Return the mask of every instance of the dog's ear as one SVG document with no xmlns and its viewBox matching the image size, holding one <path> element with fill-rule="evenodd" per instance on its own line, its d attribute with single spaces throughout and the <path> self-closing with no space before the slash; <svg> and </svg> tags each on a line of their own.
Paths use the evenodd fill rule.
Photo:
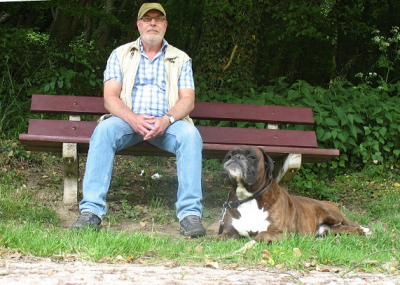
<svg viewBox="0 0 400 285">
<path fill-rule="evenodd" d="M 265 151 L 261 148 L 260 149 L 264 157 L 264 160 L 265 166 L 268 170 L 268 178 L 273 178 L 274 163 L 271 157 L 268 156 Z"/>
</svg>

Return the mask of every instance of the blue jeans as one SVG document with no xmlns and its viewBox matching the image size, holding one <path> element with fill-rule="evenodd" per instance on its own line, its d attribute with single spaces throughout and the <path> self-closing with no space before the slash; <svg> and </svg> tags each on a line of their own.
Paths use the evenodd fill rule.
<svg viewBox="0 0 400 285">
<path fill-rule="evenodd" d="M 112 116 L 97 125 L 91 138 L 83 184 L 83 198 L 79 205 L 81 212 L 89 211 L 101 218 L 106 214 L 107 209 L 105 200 L 109 189 L 111 180 L 115 154 L 118 151 L 134 145 L 142 141 L 142 136 L 135 133 L 128 123 L 117 117 Z M 150 140 L 148 142 L 162 149 L 175 154 L 177 162 L 177 168 L 178 186 L 176 208 L 176 215 L 180 221 L 188 215 L 195 215 L 201 217 L 202 213 L 202 207 L 201 203 L 202 195 L 201 181 L 202 161 L 202 139 L 196 127 L 190 123 L 183 121 L 178 121 L 168 127 L 164 135 Z"/>
</svg>

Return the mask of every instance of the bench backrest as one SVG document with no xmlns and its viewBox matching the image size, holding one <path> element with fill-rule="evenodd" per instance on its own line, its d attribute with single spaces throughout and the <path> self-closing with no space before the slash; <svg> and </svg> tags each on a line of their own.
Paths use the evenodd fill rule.
<svg viewBox="0 0 400 285">
<path fill-rule="evenodd" d="M 226 121 L 235 121 L 258 122 L 273 124 L 281 124 L 285 123 L 309 125 L 314 124 L 312 109 L 305 107 L 292 107 L 278 106 L 237 104 L 231 103 L 203 102 L 196 102 L 195 109 L 191 112 L 190 116 L 195 119 L 200 119 Z M 102 97 L 71 96 L 61 95 L 44 95 L 34 94 L 32 97 L 31 111 L 37 113 L 48 113 L 71 114 L 79 115 L 88 114 L 98 115 L 108 113 L 104 106 L 104 101 Z"/>
</svg>

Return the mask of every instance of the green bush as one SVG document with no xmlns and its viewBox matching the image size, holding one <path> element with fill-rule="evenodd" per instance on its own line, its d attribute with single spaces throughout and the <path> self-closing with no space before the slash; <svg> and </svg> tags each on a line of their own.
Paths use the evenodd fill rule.
<svg viewBox="0 0 400 285">
<path fill-rule="evenodd" d="M 79 38 L 70 45 L 68 52 L 61 52 L 47 45 L 48 35 L 37 32 L 31 29 L 7 29 L 0 27 L 0 32 L 5 36 L 0 39 L 0 55 L 4 60 L 0 62 L 1 79 L 0 90 L 0 132 L 3 137 L 14 138 L 27 129 L 27 119 L 34 116 L 29 113 L 30 95 L 37 93 L 48 94 L 83 95 L 100 96 L 102 91 L 102 74 L 107 56 L 95 49 L 93 43 L 85 44 Z"/>
<path fill-rule="evenodd" d="M 340 150 L 341 155 L 327 164 L 319 165 L 318 168 L 338 169 L 336 168 L 351 167 L 360 169 L 374 165 L 375 170 L 391 169 L 400 167 L 400 144 L 398 137 L 400 130 L 400 111 L 398 107 L 400 103 L 400 97 L 396 96 L 391 97 L 380 87 L 372 87 L 366 84 L 355 86 L 348 82 L 338 82 L 327 89 L 312 86 L 302 80 L 288 87 L 280 85 L 263 87 L 247 86 L 240 86 L 234 94 L 227 89 L 218 91 L 198 94 L 202 101 L 210 101 L 235 103 L 309 107 L 313 109 L 315 124 L 312 128 L 316 131 L 318 143 L 321 148 L 335 148 Z M 400 83 L 388 85 L 391 89 L 400 89 Z M 201 90 L 203 93 L 205 83 L 200 81 Z M 263 128 L 264 124 L 252 126 Z M 250 124 L 240 123 L 245 128 Z M 282 126 L 290 129 L 294 126 Z M 209 122 L 202 121 L 202 125 Z"/>
</svg>

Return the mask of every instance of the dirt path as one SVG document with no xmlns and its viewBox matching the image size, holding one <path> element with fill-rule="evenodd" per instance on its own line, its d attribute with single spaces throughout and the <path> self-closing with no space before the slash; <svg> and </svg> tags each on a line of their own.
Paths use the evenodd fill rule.
<svg viewBox="0 0 400 285">
<path fill-rule="evenodd" d="M 31 258 L 26 260 L 0 259 L 0 284 L 20 284 L 29 285 L 33 284 L 48 285 L 56 284 L 60 285 L 91 284 L 95 285 L 106 284 L 120 285 L 125 284 L 222 284 L 345 284 L 400 284 L 400 276 L 395 276 L 379 274 L 359 273 L 349 273 L 344 276 L 339 273 L 314 271 L 308 272 L 273 272 L 242 268 L 231 270 L 223 270 L 194 266 L 173 267 L 163 266 L 146 266 L 131 264 L 106 264 L 77 261 L 71 262 L 55 262 L 49 259 Z"/>
</svg>

